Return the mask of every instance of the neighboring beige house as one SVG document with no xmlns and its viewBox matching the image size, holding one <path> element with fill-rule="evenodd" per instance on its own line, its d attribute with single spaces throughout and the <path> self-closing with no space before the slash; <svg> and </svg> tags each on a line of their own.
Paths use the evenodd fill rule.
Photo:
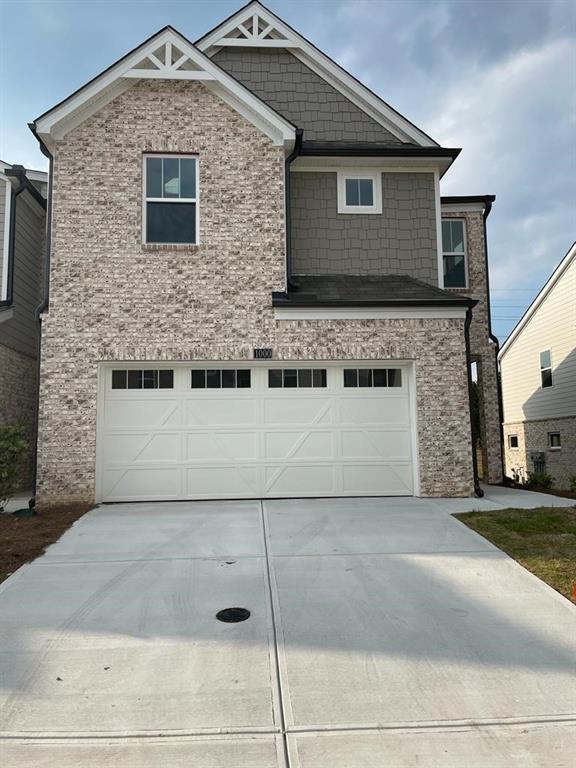
<svg viewBox="0 0 576 768">
<path fill-rule="evenodd" d="M 494 196 L 440 199 L 440 183 L 461 150 L 442 147 L 258 2 L 252 2 L 194 43 L 167 26 L 35 121 L 32 127 L 53 167 L 50 305 L 43 314 L 37 492 L 39 502 L 387 495 L 466 496 L 478 488 L 473 459 L 470 411 L 470 371 L 473 360 L 482 368 L 484 446 L 490 482 L 501 480 L 495 341 L 490 335 L 485 223 Z"/>
<path fill-rule="evenodd" d="M 42 301 L 43 266 L 46 220 L 46 204 L 48 181 L 47 173 L 27 169 L 0 161 L 0 425 L 21 425 L 30 444 L 30 462 L 21 483 L 30 488 L 32 483 L 33 457 L 36 431 L 35 427 L 38 378 L 37 365 L 39 333 L 38 320 L 34 313 Z"/>
<path fill-rule="evenodd" d="M 568 489 L 572 478 L 576 478 L 576 242 L 568 252 L 508 338 L 499 354 L 502 384 L 506 474 L 523 482 L 531 471 L 546 472 L 553 476 L 555 488 Z"/>
</svg>

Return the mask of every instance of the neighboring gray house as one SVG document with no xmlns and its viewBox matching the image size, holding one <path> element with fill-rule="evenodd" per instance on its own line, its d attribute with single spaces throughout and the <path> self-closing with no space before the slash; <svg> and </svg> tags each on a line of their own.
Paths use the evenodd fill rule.
<svg viewBox="0 0 576 768">
<path fill-rule="evenodd" d="M 568 489 L 572 478 L 576 478 L 576 243 L 574 243 L 503 345 L 499 357 L 502 383 L 506 474 L 524 483 L 529 472 L 545 472 L 553 476 L 555 488 Z"/>
<path fill-rule="evenodd" d="M 494 197 L 440 198 L 440 181 L 461 150 L 440 146 L 263 6 L 253 1 L 194 44 L 168 26 L 45 114 L 31 126 L 53 168 L 49 306 L 42 321 L 38 502 L 354 495 L 466 496 L 478 486 L 473 463 L 470 413 L 470 366 L 476 360 L 480 373 L 484 462 L 489 482 L 501 480 L 496 349 L 489 322 L 485 225 Z"/>
<path fill-rule="evenodd" d="M 22 425 L 31 447 L 31 457 L 28 468 L 22 480 L 29 487 L 32 480 L 32 456 L 35 439 L 35 422 L 37 391 L 38 322 L 34 314 L 42 298 L 43 259 L 45 239 L 48 174 L 0 161 L 0 425 Z"/>
</svg>

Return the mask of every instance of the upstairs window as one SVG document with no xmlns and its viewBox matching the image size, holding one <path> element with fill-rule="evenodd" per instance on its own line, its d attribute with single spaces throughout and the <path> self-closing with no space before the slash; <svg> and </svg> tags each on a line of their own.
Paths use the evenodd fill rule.
<svg viewBox="0 0 576 768">
<path fill-rule="evenodd" d="M 553 386 L 551 360 L 551 353 L 549 349 L 540 353 L 540 365 L 541 385 L 542 389 Z"/>
<path fill-rule="evenodd" d="M 454 219 L 443 219 L 442 224 L 443 269 L 444 277 L 444 288 L 467 288 L 466 267 L 465 226 L 464 220 Z"/>
<path fill-rule="evenodd" d="M 363 172 L 354 173 L 338 172 L 338 213 L 382 213 L 382 190 L 381 173 Z"/>
<path fill-rule="evenodd" d="M 144 242 L 164 244 L 196 244 L 198 227 L 197 170 L 197 158 L 190 156 L 154 156 L 145 156 L 144 173 L 145 202 L 144 207 Z"/>
</svg>

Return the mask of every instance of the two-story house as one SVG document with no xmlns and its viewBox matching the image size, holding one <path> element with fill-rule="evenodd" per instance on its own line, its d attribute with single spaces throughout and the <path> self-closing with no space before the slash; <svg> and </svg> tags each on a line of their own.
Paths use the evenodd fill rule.
<svg viewBox="0 0 576 768">
<path fill-rule="evenodd" d="M 43 294 L 44 258 L 48 177 L 45 172 L 28 169 L 0 161 L 0 425 L 19 426 L 30 446 L 29 457 L 21 482 L 26 489 L 31 488 L 36 430 L 39 328 L 36 312 Z"/>
<path fill-rule="evenodd" d="M 502 386 L 506 475 L 520 482 L 526 482 L 529 474 L 534 472 L 551 474 L 555 488 L 569 489 L 571 480 L 576 477 L 576 243 L 574 243 L 513 330 L 502 347 L 499 357 Z"/>
<path fill-rule="evenodd" d="M 476 487 L 470 415 L 470 365 L 476 360 L 481 380 L 486 480 L 501 480 L 495 342 L 490 338 L 485 227 L 493 197 L 440 198 L 440 182 L 461 150 L 442 147 L 258 2 L 251 2 L 193 44 L 173 28 L 166 27 L 38 119 L 31 126 L 51 164 L 53 179 L 49 305 L 43 316 L 38 495 L 41 502 L 353 495 L 467 496 Z"/>
</svg>

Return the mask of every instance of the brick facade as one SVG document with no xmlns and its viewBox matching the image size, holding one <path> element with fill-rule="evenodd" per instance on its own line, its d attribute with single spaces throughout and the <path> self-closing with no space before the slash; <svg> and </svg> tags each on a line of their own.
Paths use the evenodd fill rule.
<svg viewBox="0 0 576 768">
<path fill-rule="evenodd" d="M 576 477 L 576 417 L 556 418 L 504 424 L 504 446 L 506 473 L 508 477 L 516 477 L 522 482 L 526 481 L 528 473 L 535 469 L 530 456 L 531 452 L 540 452 L 545 454 L 545 471 L 553 477 L 553 487 L 560 489 L 569 489 L 571 479 Z M 549 432 L 559 432 L 561 436 L 561 449 L 550 449 L 548 436 Z M 518 435 L 518 448 L 509 448 L 509 435 Z"/>
<path fill-rule="evenodd" d="M 482 464 L 485 469 L 485 481 L 489 483 L 498 483 L 502 481 L 502 458 L 500 416 L 498 389 L 497 347 L 489 338 L 490 327 L 488 297 L 488 276 L 486 270 L 485 243 L 483 215 L 480 211 L 458 213 L 442 211 L 442 218 L 465 219 L 466 236 L 468 283 L 468 289 L 453 289 L 456 293 L 469 296 L 479 301 L 473 310 L 473 317 L 470 329 L 471 359 L 477 364 L 480 401 L 481 436 L 482 448 Z"/>
<path fill-rule="evenodd" d="M 146 80 L 125 92 L 72 132 L 57 147 L 54 172 L 54 207 L 50 310 L 43 325 L 38 493 L 40 504 L 94 499 L 98 362 L 113 360 L 249 360 L 254 347 L 273 347 L 276 359 L 414 359 L 417 366 L 417 400 L 421 485 L 423 495 L 468 495 L 472 492 L 471 451 L 462 320 L 275 321 L 270 292 L 285 289 L 283 152 L 199 83 Z M 200 246 L 143 246 L 141 242 L 142 153 L 149 151 L 199 154 L 200 196 Z"/>
<path fill-rule="evenodd" d="M 24 435 L 30 446 L 29 458 L 21 480 L 21 488 L 30 488 L 32 481 L 33 453 L 35 430 L 37 367 L 36 360 L 7 346 L 0 344 L 0 425 L 23 427 Z"/>
</svg>

